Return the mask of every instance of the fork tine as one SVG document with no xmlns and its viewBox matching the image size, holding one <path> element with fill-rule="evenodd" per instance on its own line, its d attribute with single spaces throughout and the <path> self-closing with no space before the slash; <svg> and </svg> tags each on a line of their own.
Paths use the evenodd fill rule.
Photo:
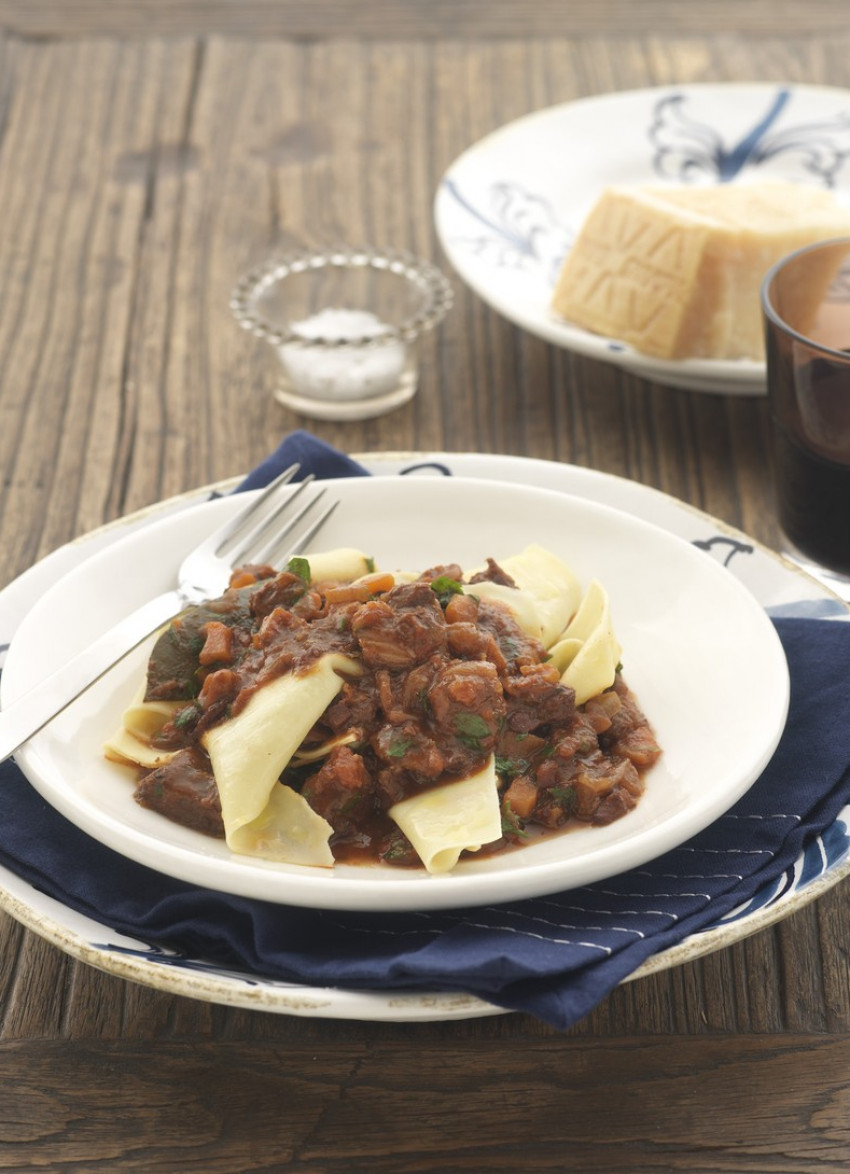
<svg viewBox="0 0 850 1174">
<path fill-rule="evenodd" d="M 267 555 L 267 561 L 273 566 L 298 554 L 307 548 L 312 540 L 325 524 L 338 506 L 340 501 L 333 501 L 323 512 L 295 542 L 288 546 L 282 540 L 288 532 L 292 529 L 292 525 L 287 526 L 286 530 L 278 536 Z M 315 505 L 318 497 L 310 504 Z M 302 513 L 306 512 L 306 508 Z"/>
<path fill-rule="evenodd" d="M 270 562 L 269 552 L 277 543 L 280 538 L 290 533 L 313 508 L 326 491 L 323 487 L 295 513 L 283 523 L 278 524 L 282 513 L 291 511 L 293 502 L 313 479 L 311 475 L 278 505 L 263 522 L 243 537 L 242 545 L 230 555 L 230 563 L 238 565 L 247 561 L 257 563 Z"/>
<path fill-rule="evenodd" d="M 245 524 L 260 511 L 268 500 L 280 486 L 291 482 L 300 469 L 300 463 L 294 463 L 283 471 L 269 483 L 259 496 L 254 499 L 246 508 L 239 513 L 224 527 L 219 536 L 219 542 L 215 549 L 215 554 L 220 557 L 226 549 L 228 544 L 234 539 Z M 288 501 L 313 479 L 313 475 L 309 474 L 290 497 Z"/>
</svg>

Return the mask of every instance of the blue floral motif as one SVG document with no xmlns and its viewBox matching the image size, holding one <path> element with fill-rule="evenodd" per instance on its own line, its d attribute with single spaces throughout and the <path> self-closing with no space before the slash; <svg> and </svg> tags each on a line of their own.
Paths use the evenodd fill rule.
<svg viewBox="0 0 850 1174">
<path fill-rule="evenodd" d="M 786 603 L 766 607 L 767 614 L 774 618 L 791 616 L 800 618 L 821 619 L 834 618 L 848 620 L 848 607 L 837 598 L 833 599 L 824 597 L 816 599 L 802 599 Z"/>
<path fill-rule="evenodd" d="M 399 471 L 399 475 L 404 476 L 428 472 L 447 477 L 452 476 L 452 470 L 445 464 L 441 462 L 419 462 L 404 468 Z"/>
<path fill-rule="evenodd" d="M 571 235 L 558 220 L 548 201 L 541 196 L 532 194 L 517 183 L 499 182 L 491 185 L 488 192 L 489 212 L 484 212 L 469 201 L 455 180 L 447 176 L 443 181 L 443 187 L 467 212 L 487 230 L 486 234 L 469 238 L 466 242 L 477 255 L 485 257 L 498 268 L 514 268 L 543 267 L 552 283 L 556 279 L 571 242 Z"/>
<path fill-rule="evenodd" d="M 119 954 L 172 968 L 232 978 L 251 986 L 268 985 L 268 980 L 242 970 L 228 969 L 220 964 L 191 957 L 185 953 L 149 943 L 144 946 L 133 947 L 123 946 L 108 942 L 90 942 L 92 948 Z"/>
<path fill-rule="evenodd" d="M 850 152 L 850 111 L 838 111 L 833 118 L 775 128 L 793 101 L 793 90 L 780 87 L 762 117 L 734 143 L 726 145 L 716 129 L 691 117 L 687 111 L 688 95 L 681 93 L 673 93 L 658 100 L 647 135 L 655 150 L 654 167 L 659 175 L 682 182 L 705 180 L 728 183 L 749 167 L 757 167 L 780 156 L 793 156 L 806 174 L 816 177 L 826 188 L 834 186 L 837 175 Z"/>
<path fill-rule="evenodd" d="M 847 856 L 850 851 L 850 834 L 847 823 L 841 819 L 837 819 L 820 836 L 816 837 L 807 844 L 793 865 L 780 876 L 758 890 L 749 901 L 740 906 L 722 919 L 724 924 L 750 917 L 754 912 L 768 908 L 787 895 L 798 892 L 825 875 Z M 702 932 L 707 932 L 716 927 L 709 926 Z"/>
<path fill-rule="evenodd" d="M 772 880 L 756 892 L 749 900 L 720 919 L 720 924 L 726 924 L 747 918 L 758 911 L 768 908 L 794 889 L 793 868 L 787 870 L 779 877 Z M 701 932 L 710 932 L 718 926 L 716 924 L 706 926 Z"/>
<path fill-rule="evenodd" d="M 755 549 L 751 544 L 745 543 L 730 536 L 716 535 L 708 539 L 693 540 L 691 544 L 714 555 L 716 547 L 727 547 L 725 555 L 722 559 L 723 565 L 728 567 L 735 556 L 739 554 L 753 555 Z"/>
<path fill-rule="evenodd" d="M 847 855 L 850 850 L 850 836 L 847 825 L 843 820 L 838 819 L 807 846 L 796 863 L 797 879 L 796 888 L 802 888 L 823 875 Z"/>
</svg>

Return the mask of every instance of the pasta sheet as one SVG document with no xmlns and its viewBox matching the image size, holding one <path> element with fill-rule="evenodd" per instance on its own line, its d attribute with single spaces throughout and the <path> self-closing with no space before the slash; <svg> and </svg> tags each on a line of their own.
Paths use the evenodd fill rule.
<svg viewBox="0 0 850 1174">
<path fill-rule="evenodd" d="M 359 664 L 340 654 L 330 653 L 321 657 L 305 673 L 283 675 L 260 687 L 237 715 L 209 729 L 202 736 L 218 787 L 227 844 L 235 852 L 298 864 L 333 866 L 333 859 L 328 842 L 333 829 L 297 792 L 280 784 L 277 780 L 314 724 L 342 687 L 341 671 L 355 676 L 360 670 Z"/>
<path fill-rule="evenodd" d="M 484 845 L 500 838 L 502 829 L 495 760 L 492 755 L 484 768 L 475 775 L 427 790 L 402 801 L 390 808 L 389 813 L 415 849 L 426 869 L 433 874 L 449 872 L 453 869 L 463 851 L 477 851 Z"/>
</svg>

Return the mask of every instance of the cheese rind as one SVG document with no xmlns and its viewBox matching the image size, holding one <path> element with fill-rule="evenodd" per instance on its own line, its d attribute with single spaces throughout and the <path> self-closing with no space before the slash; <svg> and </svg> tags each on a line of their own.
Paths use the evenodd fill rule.
<svg viewBox="0 0 850 1174">
<path fill-rule="evenodd" d="M 559 316 L 590 331 L 624 341 L 642 353 L 665 360 L 692 357 L 763 359 L 764 347 L 759 292 L 764 273 L 782 256 L 817 241 L 850 235 L 850 214 L 829 191 L 779 181 L 755 184 L 721 185 L 708 188 L 641 188 L 609 187 L 591 211 L 563 265 L 551 306 Z"/>
</svg>

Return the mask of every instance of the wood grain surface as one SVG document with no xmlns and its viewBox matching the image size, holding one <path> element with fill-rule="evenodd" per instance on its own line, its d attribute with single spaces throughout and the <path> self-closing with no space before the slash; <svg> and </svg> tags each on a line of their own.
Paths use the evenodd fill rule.
<svg viewBox="0 0 850 1174">
<path fill-rule="evenodd" d="M 236 36 L 301 38 L 454 39 L 520 38 L 601 34 L 613 39 L 638 34 L 712 34 L 733 31 L 737 36 L 804 35 L 847 32 L 847 11 L 843 0 L 742 0 L 533 0 L 287 0 L 137 0 L 0 0 L 0 27 L 20 35 L 39 37 L 193 35 L 227 34 Z"/>
<path fill-rule="evenodd" d="M 294 427 L 304 426 L 348 451 L 435 450 L 512 453 L 575 463 L 651 484 L 775 545 L 765 402 L 667 389 L 530 337 L 500 318 L 454 279 L 456 304 L 444 326 L 424 341 L 420 392 L 410 405 L 374 422 L 317 425 L 274 403 L 274 356 L 235 325 L 227 305 L 233 284 L 250 266 L 283 247 L 347 240 L 406 248 L 448 267 L 435 239 L 431 206 L 440 175 L 463 148 L 518 115 L 581 96 L 664 83 L 764 79 L 846 86 L 850 80 L 850 24 L 845 3 L 631 3 L 488 5 L 365 0 L 363 4 L 0 2 L 0 587 L 59 544 L 150 502 L 251 468 Z M 789 919 L 721 953 L 622 986 L 570 1032 L 559 1034 L 522 1015 L 414 1025 L 314 1020 L 215 1006 L 134 985 L 73 960 L 7 916 L 0 916 L 0 1170 L 412 1172 L 510 1170 L 838 1172 L 850 1166 L 847 1089 L 850 1079 L 850 899 L 841 885 Z"/>
<path fill-rule="evenodd" d="M 771 1168 L 790 1174 L 843 1174 L 847 1167 L 850 1054 L 847 1037 L 703 1038 L 695 1041 L 650 1037 L 616 1041 L 529 1040 L 513 1050 L 494 1039 L 464 1050 L 408 1032 L 408 1039 L 374 1040 L 366 1048 L 333 1038 L 312 1049 L 268 1043 L 165 1042 L 154 1048 L 138 1042 L 83 1042 L 72 1048 L 46 1043 L 10 1042 L 3 1050 L 4 1064 L 20 1073 L 8 1091 L 0 1156 L 6 1169 L 27 1170 L 34 1152 L 40 1168 L 67 1171 L 125 1170 L 179 1173 L 194 1168 L 209 1174 L 273 1170 L 338 1174 L 419 1174 L 575 1170 L 606 1174 L 657 1174 L 665 1172 L 762 1174 Z"/>
</svg>

